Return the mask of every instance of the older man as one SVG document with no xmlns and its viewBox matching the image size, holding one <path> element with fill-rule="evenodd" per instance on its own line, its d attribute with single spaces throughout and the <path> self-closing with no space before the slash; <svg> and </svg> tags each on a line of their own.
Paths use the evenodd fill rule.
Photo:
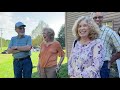
<svg viewBox="0 0 120 90">
<path fill-rule="evenodd" d="M 25 25 L 21 22 L 17 22 L 15 25 L 15 31 L 16 31 L 18 35 L 11 38 L 11 39 L 8 49 L 8 53 L 12 53 L 14 59 L 13 63 L 14 69 L 14 74 L 15 78 L 31 78 L 32 72 L 32 62 L 30 57 L 31 53 L 30 51 L 32 47 L 31 38 L 30 36 L 26 35 L 25 34 L 25 29 L 26 25 Z"/>
<path fill-rule="evenodd" d="M 109 78 L 110 68 L 109 70 L 109 65 L 110 65 L 115 61 L 120 58 L 120 39 L 117 33 L 110 28 L 104 25 L 102 25 L 103 19 L 104 17 L 103 12 L 92 12 L 91 15 L 94 20 L 98 25 L 101 31 L 101 33 L 100 38 L 104 41 L 104 45 L 106 49 L 105 56 L 105 58 L 103 66 L 102 66 L 100 74 L 101 74 L 101 78 Z M 112 56 L 114 50 L 117 52 L 113 55 Z"/>
</svg>

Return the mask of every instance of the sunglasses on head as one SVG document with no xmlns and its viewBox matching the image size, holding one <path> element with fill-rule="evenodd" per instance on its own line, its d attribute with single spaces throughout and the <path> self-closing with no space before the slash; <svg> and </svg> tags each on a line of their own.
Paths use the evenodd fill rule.
<svg viewBox="0 0 120 90">
<path fill-rule="evenodd" d="M 101 19 L 104 17 L 102 16 L 97 16 L 99 17 L 95 17 L 92 19 L 98 19 L 96 18 Z"/>
</svg>

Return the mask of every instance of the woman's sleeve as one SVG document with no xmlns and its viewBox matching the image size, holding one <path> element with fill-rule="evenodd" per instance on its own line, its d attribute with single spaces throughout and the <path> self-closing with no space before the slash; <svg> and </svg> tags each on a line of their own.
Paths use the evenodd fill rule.
<svg viewBox="0 0 120 90">
<path fill-rule="evenodd" d="M 81 73 L 82 77 L 85 78 L 95 78 L 97 74 L 99 74 L 101 68 L 103 64 L 104 54 L 104 49 L 103 44 L 104 43 L 100 42 L 96 44 L 93 49 L 93 60 L 92 65 L 87 68 L 84 69 Z"/>
</svg>

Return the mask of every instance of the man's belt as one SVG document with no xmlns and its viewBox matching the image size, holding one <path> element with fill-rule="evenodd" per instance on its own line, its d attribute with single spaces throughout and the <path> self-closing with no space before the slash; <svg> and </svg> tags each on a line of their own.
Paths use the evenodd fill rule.
<svg viewBox="0 0 120 90">
<path fill-rule="evenodd" d="M 29 56 L 22 58 L 14 58 L 14 60 L 23 60 L 31 57 Z"/>
</svg>

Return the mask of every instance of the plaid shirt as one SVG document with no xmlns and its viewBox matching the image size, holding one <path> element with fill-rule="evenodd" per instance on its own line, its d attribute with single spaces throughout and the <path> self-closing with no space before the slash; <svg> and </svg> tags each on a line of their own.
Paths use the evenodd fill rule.
<svg viewBox="0 0 120 90">
<path fill-rule="evenodd" d="M 104 44 L 106 50 L 105 51 L 105 61 L 110 61 L 113 53 L 113 51 L 118 52 L 120 52 L 120 38 L 118 34 L 110 28 L 104 25 L 103 24 L 101 28 L 100 26 L 101 34 L 100 35 L 100 39 L 104 40 L 103 41 L 103 45 Z"/>
</svg>

